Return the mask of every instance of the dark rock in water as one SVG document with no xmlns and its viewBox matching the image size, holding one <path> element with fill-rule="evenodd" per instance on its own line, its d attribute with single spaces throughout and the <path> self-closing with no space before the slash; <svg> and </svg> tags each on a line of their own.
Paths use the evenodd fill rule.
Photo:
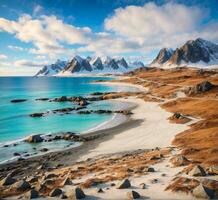
<svg viewBox="0 0 218 200">
<path fill-rule="evenodd" d="M 16 152 L 12 154 L 15 156 L 20 156 L 21 154 Z"/>
<path fill-rule="evenodd" d="M 62 190 L 58 188 L 53 189 L 50 193 L 49 196 L 53 197 L 60 196 L 62 194 Z"/>
<path fill-rule="evenodd" d="M 49 150 L 47 148 L 43 148 L 39 150 L 42 152 L 47 152 Z"/>
<path fill-rule="evenodd" d="M 38 101 L 48 101 L 50 99 L 48 98 L 39 98 L 34 100 Z"/>
<path fill-rule="evenodd" d="M 34 199 L 39 197 L 39 196 L 38 192 L 34 189 L 31 189 L 31 190 L 26 193 L 25 192 L 25 197 L 28 199 Z"/>
<path fill-rule="evenodd" d="M 26 99 L 15 99 L 10 101 L 12 102 L 10 103 L 15 103 L 24 102 L 28 100 Z"/>
<path fill-rule="evenodd" d="M 138 192 L 131 190 L 133 191 L 127 192 L 127 195 L 128 199 L 132 200 L 133 199 L 139 199 L 140 198 L 140 194 Z"/>
<path fill-rule="evenodd" d="M 31 117 L 43 117 L 44 115 L 44 113 L 34 113 L 29 115 Z"/>
<path fill-rule="evenodd" d="M 120 182 L 117 188 L 118 189 L 124 189 L 132 187 L 131 186 L 131 184 L 129 180 L 127 179 L 123 180 L 125 181 Z"/>
<path fill-rule="evenodd" d="M 86 197 L 86 196 L 81 188 L 77 187 L 76 189 L 75 187 L 75 195 L 76 199 L 82 199 Z"/>
<path fill-rule="evenodd" d="M 88 105 L 88 102 L 85 100 L 81 100 L 79 103 L 80 106 L 84 106 Z"/>
<path fill-rule="evenodd" d="M 200 165 L 196 165 L 188 174 L 190 176 L 206 176 L 206 172 L 205 171 Z"/>
<path fill-rule="evenodd" d="M 12 178 L 12 177 L 8 175 L 8 176 L 1 180 L 0 183 L 1 186 L 5 186 L 10 185 L 16 182 L 16 180 Z"/>
<path fill-rule="evenodd" d="M 30 189 L 31 187 L 31 186 L 27 181 L 23 180 L 20 181 L 19 180 L 16 184 L 15 182 L 14 188 L 15 186 L 16 190 L 20 191 L 24 191 Z"/>
<path fill-rule="evenodd" d="M 215 197 L 215 191 L 210 189 L 206 187 L 201 184 L 200 185 L 195 188 L 194 188 L 192 192 L 195 197 L 205 199 L 214 199 Z"/>
<path fill-rule="evenodd" d="M 95 96 L 100 95 L 104 95 L 104 93 L 100 92 L 94 92 L 90 94 L 94 96 L 97 95 Z"/>
<path fill-rule="evenodd" d="M 64 102 L 68 100 L 66 96 L 61 96 L 63 97 L 57 98 L 56 97 L 55 101 L 60 102 Z"/>
<path fill-rule="evenodd" d="M 43 138 L 39 135 L 31 135 L 33 136 L 29 136 L 25 141 L 31 143 L 38 143 L 43 141 Z"/>
</svg>

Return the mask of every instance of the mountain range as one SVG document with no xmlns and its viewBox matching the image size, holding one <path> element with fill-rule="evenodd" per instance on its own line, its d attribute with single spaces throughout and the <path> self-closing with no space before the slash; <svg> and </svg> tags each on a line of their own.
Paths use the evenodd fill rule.
<svg viewBox="0 0 218 200">
<path fill-rule="evenodd" d="M 208 67 L 214 65 L 218 65 L 218 45 L 200 38 L 199 38 L 195 40 L 190 40 L 188 41 L 183 45 L 175 50 L 164 48 L 160 50 L 157 56 L 152 62 L 149 66 L 154 67 L 163 67 L 167 68 L 179 66 L 197 66 L 201 67 L 206 66 Z"/>
<path fill-rule="evenodd" d="M 52 76 L 56 75 L 59 76 L 63 75 L 80 74 L 89 74 L 93 73 L 93 74 L 120 73 L 127 72 L 135 69 L 140 67 L 144 67 L 144 64 L 140 61 L 132 62 L 128 62 L 123 58 L 113 58 L 106 56 L 108 57 L 91 57 L 83 58 L 79 56 L 75 56 L 71 61 L 64 61 L 58 60 L 53 64 L 44 66 L 36 75 L 37 76 Z"/>
</svg>

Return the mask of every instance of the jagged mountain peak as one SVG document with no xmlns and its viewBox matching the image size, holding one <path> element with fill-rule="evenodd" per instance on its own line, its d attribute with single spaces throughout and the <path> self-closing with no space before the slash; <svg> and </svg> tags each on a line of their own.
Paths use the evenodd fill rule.
<svg viewBox="0 0 218 200">
<path fill-rule="evenodd" d="M 150 66 L 170 67 L 175 67 L 181 65 L 195 65 L 198 63 L 207 65 L 211 63 L 218 63 L 218 45 L 211 42 L 203 39 L 202 38 L 198 38 L 196 39 L 187 41 L 185 44 L 173 51 L 172 55 L 168 57 L 164 55 L 166 55 L 166 50 L 162 49 L 159 53 L 158 55 L 153 61 Z"/>
</svg>

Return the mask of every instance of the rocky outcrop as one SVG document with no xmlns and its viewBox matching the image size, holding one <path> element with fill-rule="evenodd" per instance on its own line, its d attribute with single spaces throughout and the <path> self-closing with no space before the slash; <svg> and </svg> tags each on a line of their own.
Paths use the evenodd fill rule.
<svg viewBox="0 0 218 200">
<path fill-rule="evenodd" d="M 188 175 L 191 176 L 206 176 L 206 172 L 205 171 L 200 165 L 195 165 L 197 166 L 194 166 L 192 170 L 188 172 Z"/>
<path fill-rule="evenodd" d="M 176 155 L 178 156 L 173 156 L 175 157 L 171 158 L 170 162 L 172 163 L 174 167 L 184 166 L 190 163 L 190 162 L 185 156 L 181 155 Z"/>
<path fill-rule="evenodd" d="M 0 181 L 0 185 L 3 186 L 11 185 L 16 182 L 16 180 L 10 176 L 5 177 L 3 180 Z"/>
<path fill-rule="evenodd" d="M 43 141 L 43 138 L 39 135 L 32 135 L 28 137 L 25 141 L 31 143 L 38 143 Z"/>
<path fill-rule="evenodd" d="M 205 199 L 214 199 L 215 197 L 215 191 L 210 189 L 209 188 L 204 186 L 201 184 L 200 185 L 195 188 L 194 188 L 192 192 L 195 197 Z"/>
<path fill-rule="evenodd" d="M 218 175 L 218 165 L 212 165 L 214 166 L 210 166 L 208 170 L 208 173 L 211 175 Z"/>
<path fill-rule="evenodd" d="M 189 95 L 194 95 L 204 93 L 209 91 L 215 87 L 215 85 L 214 85 L 208 81 L 204 81 L 192 87 L 187 88 L 185 91 L 186 94 Z"/>
<path fill-rule="evenodd" d="M 39 197 L 39 193 L 34 189 L 29 190 L 31 191 L 26 192 L 24 196 L 28 199 L 35 199 Z"/>
<path fill-rule="evenodd" d="M 49 195 L 51 197 L 56 197 L 61 195 L 62 194 L 62 190 L 60 188 L 56 188 L 52 190 Z"/>
<path fill-rule="evenodd" d="M 17 181 L 19 182 L 15 183 L 13 187 L 17 190 L 20 191 L 25 191 L 31 188 L 31 187 L 30 183 L 24 180 L 20 180 L 22 181 Z"/>
</svg>

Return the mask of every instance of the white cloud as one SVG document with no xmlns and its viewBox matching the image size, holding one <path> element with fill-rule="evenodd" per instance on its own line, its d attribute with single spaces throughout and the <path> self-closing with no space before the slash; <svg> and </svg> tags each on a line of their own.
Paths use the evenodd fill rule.
<svg viewBox="0 0 218 200">
<path fill-rule="evenodd" d="M 25 49 L 23 47 L 11 45 L 8 45 L 8 48 L 16 51 L 24 51 Z"/>
<path fill-rule="evenodd" d="M 6 60 L 8 57 L 5 55 L 4 54 L 0 54 L 0 60 Z"/>
<path fill-rule="evenodd" d="M 43 7 L 40 5 L 35 5 L 33 9 L 33 16 L 35 16 L 42 12 L 43 11 Z"/>
<path fill-rule="evenodd" d="M 31 61 L 23 59 L 20 60 L 17 60 L 14 62 L 13 63 L 14 66 L 19 67 L 41 67 L 49 63 L 46 61 L 41 62 L 35 61 Z"/>
<path fill-rule="evenodd" d="M 16 21 L 11 21 L 0 17 L 0 30 L 10 33 L 15 35 L 15 37 L 24 42 L 31 42 L 34 44 L 35 48 L 29 51 L 36 54 L 46 54 L 52 57 L 56 56 L 59 54 L 65 54 L 66 48 L 65 49 L 61 43 L 74 44 L 87 44 L 89 40 L 88 36 L 91 32 L 90 28 L 86 27 L 80 28 L 72 26 L 73 25 L 64 24 L 63 21 L 58 19 L 54 16 L 44 16 L 37 19 L 34 19 L 29 15 L 24 14 Z"/>
<path fill-rule="evenodd" d="M 128 40 L 137 41 L 140 45 L 142 49 L 147 52 L 155 49 L 165 47 L 163 46 L 171 47 L 175 47 L 181 44 L 190 39 L 194 39 L 197 37 L 202 37 L 206 36 L 205 39 L 218 40 L 217 27 L 212 23 L 210 28 L 207 26 L 203 26 L 202 23 L 206 16 L 205 17 L 204 11 L 197 7 L 189 7 L 185 5 L 170 2 L 159 6 L 153 3 L 148 3 L 143 6 L 129 6 L 122 8 L 117 9 L 113 15 L 105 19 L 104 25 L 106 30 L 114 32 L 116 35 L 124 37 Z M 212 27 L 215 29 L 212 32 Z"/>
</svg>

